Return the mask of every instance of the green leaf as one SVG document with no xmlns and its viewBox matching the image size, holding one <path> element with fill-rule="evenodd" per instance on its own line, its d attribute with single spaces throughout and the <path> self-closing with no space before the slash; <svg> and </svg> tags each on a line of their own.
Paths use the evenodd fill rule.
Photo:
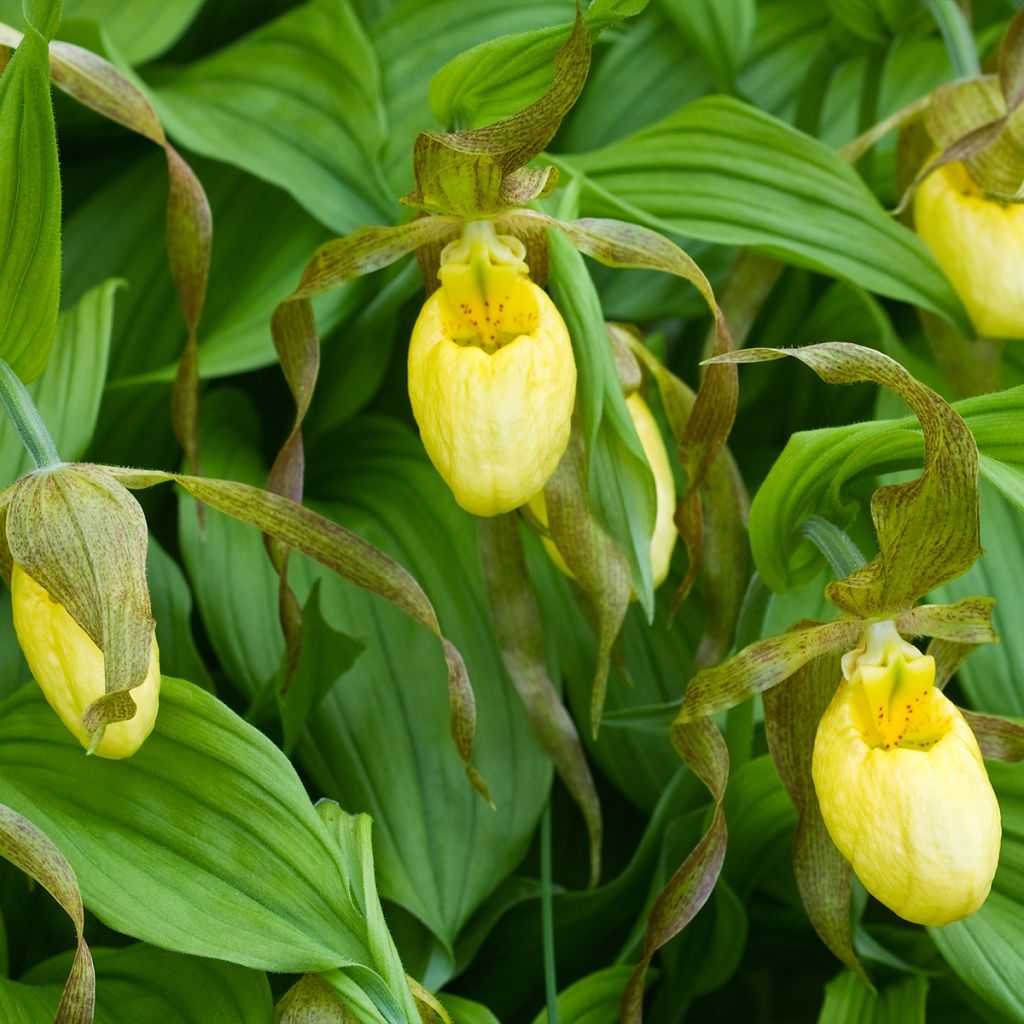
<svg viewBox="0 0 1024 1024">
<path fill-rule="evenodd" d="M 751 548 L 758 568 L 769 587 L 779 593 L 819 572 L 822 563 L 819 555 L 799 534 L 799 525 L 810 515 L 818 513 L 843 528 L 850 524 L 859 509 L 843 489 L 866 474 L 919 467 L 923 448 L 919 425 L 914 417 L 897 420 L 855 424 L 822 430 L 801 432 L 792 436 L 753 500 L 750 524 Z M 1024 386 L 958 402 L 953 406 L 968 425 L 982 455 L 980 471 L 1012 501 L 1016 494 L 1008 481 L 1015 481 L 1024 463 L 1024 445 L 1020 441 L 1024 427 Z"/>
<path fill-rule="evenodd" d="M 897 362 L 872 350 L 846 343 L 829 343 L 796 349 L 750 349 L 715 359 L 733 362 L 757 362 L 792 355 L 808 365 L 827 383 L 852 383 L 866 380 L 881 384 L 899 395 L 917 415 L 925 441 L 924 472 L 912 482 L 883 486 L 873 494 L 870 508 L 880 551 L 868 564 L 827 587 L 828 599 L 843 611 L 862 617 L 888 614 L 908 607 L 939 584 L 963 574 L 981 554 L 978 500 L 978 450 L 973 437 L 960 415 L 934 391 L 917 381 Z"/>
<path fill-rule="evenodd" d="M 734 0 L 726 4 L 718 4 L 713 0 L 668 0 L 665 9 L 684 36 L 699 52 L 709 70 L 716 92 L 736 93 L 736 73 L 742 64 L 751 40 L 757 16 L 756 0 Z"/>
<path fill-rule="evenodd" d="M 965 984 L 999 1011 L 1015 1021 L 1024 1017 L 1024 995 L 1015 980 L 1024 968 L 1024 918 L 1020 912 L 1024 900 L 1024 776 L 1017 766 L 988 762 L 987 769 L 1000 803 L 1003 828 L 1003 838 L 999 865 L 991 894 L 979 910 L 966 919 L 929 932 L 943 956 Z"/>
<path fill-rule="evenodd" d="M 298 759 L 318 789 L 347 808 L 371 813 L 382 896 L 406 908 L 439 937 L 442 978 L 451 973 L 449 948 L 473 911 L 523 857 L 546 797 L 551 770 L 504 669 L 492 632 L 480 574 L 474 521 L 459 509 L 412 434 L 389 419 L 365 417 L 326 434 L 310 454 L 309 501 L 331 517 L 345 523 L 412 569 L 428 591 L 448 634 L 455 637 L 478 684 L 480 766 L 493 781 L 497 813 L 489 811 L 467 785 L 449 738 L 449 711 L 444 690 L 445 666 L 434 638 L 387 603 L 295 557 L 289 578 L 303 601 L 318 578 L 324 619 L 329 626 L 364 642 L 367 647 L 342 681 L 328 693 L 298 747 Z M 200 539 L 187 499 L 181 517 L 182 546 L 206 630 L 227 672 L 244 692 L 252 694 L 281 661 L 283 646 L 277 622 L 277 582 L 256 531 L 208 513 L 205 539 Z M 207 469 L 245 480 L 263 480 L 266 469 L 250 446 L 256 411 L 240 402 L 211 402 L 203 441 Z"/>
<path fill-rule="evenodd" d="M 268 23 L 222 51 L 183 68 L 154 77 L 153 102 L 169 133 L 190 149 L 217 160 L 230 163 L 286 190 L 317 219 L 341 234 L 365 223 L 390 222 L 395 212 L 380 171 L 379 152 L 387 135 L 376 57 L 348 0 L 312 0 Z"/>
<path fill-rule="evenodd" d="M 918 975 L 882 988 L 877 995 L 852 972 L 845 971 L 827 985 L 824 1005 L 818 1019 L 818 1024 L 925 1024 L 925 1006 L 928 989 L 927 977 Z"/>
<path fill-rule="evenodd" d="M 62 312 L 58 321 L 53 353 L 42 375 L 27 388 L 48 429 L 59 452 L 65 460 L 74 461 L 82 456 L 92 438 L 104 389 L 114 309 L 114 297 L 123 282 L 109 280 L 87 292 L 72 308 Z M 35 467 L 21 444 L 9 419 L 5 416 L 0 422 L 0 481 L 10 481 Z"/>
<path fill-rule="evenodd" d="M 165 948 L 275 971 L 320 971 L 345 963 L 369 965 L 372 959 L 362 936 L 365 925 L 346 888 L 344 871 L 337 849 L 286 758 L 272 743 L 214 698 L 186 682 L 164 678 L 157 727 L 139 752 L 123 762 L 86 757 L 52 712 L 37 686 L 25 687 L 6 702 L 0 730 L 3 798 L 44 825 L 66 851 L 80 881 L 86 905 L 112 927 Z M 244 854 L 248 869 L 240 875 L 235 865 Z M 65 783 L 70 776 L 77 780 L 72 790 Z"/>
<path fill-rule="evenodd" d="M 61 190 L 55 131 L 50 92 L 47 40 L 30 25 L 0 79 L 0 197 L 0 354 L 26 382 L 37 378 L 45 367 L 56 332 L 59 302 Z"/>
<path fill-rule="evenodd" d="M 308 720 L 315 712 L 329 691 L 349 669 L 365 648 L 363 643 L 333 628 L 323 620 L 318 580 L 314 585 L 303 608 L 303 643 L 298 663 L 287 690 L 283 693 L 279 684 L 276 688 L 276 696 L 284 734 L 284 749 L 290 756 L 304 732 Z"/>
<path fill-rule="evenodd" d="M 607 968 L 578 980 L 559 994 L 557 999 L 558 1021 L 562 1024 L 616 1024 L 619 1018 L 619 1006 L 632 969 L 626 964 Z M 544 1010 L 535 1017 L 533 1024 L 549 1024 L 548 1012 Z"/>
<path fill-rule="evenodd" d="M 454 1024 L 501 1024 L 498 1020 L 484 1005 L 456 995 L 442 994 L 439 999 L 451 1017 Z"/>
<path fill-rule="evenodd" d="M 656 229 L 721 244 L 750 247 L 792 263 L 842 278 L 873 292 L 906 301 L 941 314 L 970 335 L 966 314 L 949 283 L 921 242 L 903 226 L 891 220 L 855 172 L 833 150 L 754 108 L 724 96 L 698 100 L 665 121 L 595 152 L 562 161 L 583 176 L 582 207 L 589 216 L 628 216 Z"/>
<path fill-rule="evenodd" d="M 214 692 L 213 680 L 196 647 L 191 626 L 193 604 L 192 595 L 178 562 L 173 559 L 154 537 L 150 536 L 147 551 L 147 574 L 153 615 L 156 622 L 156 637 L 161 653 L 161 667 L 167 674 L 190 679 L 209 692 Z"/>
<path fill-rule="evenodd" d="M 269 1024 L 272 1014 L 271 992 L 265 974 L 222 961 L 190 957 L 140 944 L 117 949 L 94 949 L 97 979 L 95 1024 L 137 1024 L 141 1021 L 158 1021 L 162 1024 L 212 1024 L 229 1019 L 234 1024 Z M 8 1024 L 35 1024 L 43 1016 L 31 1016 L 32 1005 L 57 999 L 51 980 L 67 969 L 67 957 L 60 956 L 33 967 L 22 982 L 5 981 L 0 989 L 0 1012 Z"/>
</svg>

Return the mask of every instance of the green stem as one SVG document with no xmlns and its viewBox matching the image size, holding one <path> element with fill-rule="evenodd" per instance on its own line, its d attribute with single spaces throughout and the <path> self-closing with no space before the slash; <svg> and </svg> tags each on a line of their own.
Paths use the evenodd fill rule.
<svg viewBox="0 0 1024 1024">
<path fill-rule="evenodd" d="M 46 469 L 58 465 L 62 462 L 48 430 L 23 383 L 6 361 L 0 359 L 0 401 L 16 429 L 23 443 L 39 469 Z"/>
<path fill-rule="evenodd" d="M 828 520 L 816 515 L 811 515 L 801 523 L 799 530 L 800 535 L 812 543 L 825 558 L 838 578 L 843 579 L 864 565 L 865 559 L 856 545 L 846 533 Z"/>
<path fill-rule="evenodd" d="M 957 78 L 975 78 L 981 76 L 981 70 L 974 39 L 967 19 L 957 0 L 926 0 L 926 4 L 938 26 Z"/>
<path fill-rule="evenodd" d="M 541 821 L 541 889 L 542 935 L 544 974 L 548 1024 L 558 1024 L 557 988 L 554 937 L 553 908 L 551 810 L 550 799 L 544 810 Z"/>
</svg>

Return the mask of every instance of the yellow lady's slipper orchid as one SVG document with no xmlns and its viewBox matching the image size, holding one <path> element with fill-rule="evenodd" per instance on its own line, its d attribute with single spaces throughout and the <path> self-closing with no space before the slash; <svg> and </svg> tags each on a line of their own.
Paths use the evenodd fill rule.
<svg viewBox="0 0 1024 1024">
<path fill-rule="evenodd" d="M 529 279 L 523 243 L 510 236 L 498 236 L 490 221 L 467 222 L 463 235 L 442 250 L 438 288 L 425 303 L 413 330 L 408 360 L 409 396 L 427 454 L 464 509 L 479 516 L 493 516 L 521 506 L 549 480 L 567 446 L 575 397 L 576 371 L 568 329 L 549 296 Z"/>
<path fill-rule="evenodd" d="M 979 335 L 990 338 L 1024 338 L 1024 205 L 1003 203 L 987 198 L 973 181 L 963 163 L 953 162 L 938 168 L 927 177 L 915 192 L 914 213 L 916 229 L 959 294 Z"/>
<path fill-rule="evenodd" d="M 899 637 L 891 620 L 869 625 L 863 646 L 843 656 L 844 680 L 818 726 L 813 754 L 812 773 L 822 815 L 831 838 L 869 892 L 900 916 L 914 922 L 938 927 L 967 916 L 980 907 L 989 892 L 998 861 L 1001 836 L 1000 812 L 975 736 L 956 707 L 934 685 L 935 661 Z"/>
<path fill-rule="evenodd" d="M 15 563 L 11 583 L 14 628 L 32 674 L 41 687 L 48 702 L 84 747 L 89 748 L 92 739 L 81 720 L 86 709 L 105 692 L 103 653 L 63 606 L 52 599 L 45 589 Z M 93 752 L 103 758 L 120 759 L 135 753 L 152 731 L 157 714 L 161 679 L 157 644 L 154 636 L 149 669 L 144 682 L 130 692 L 138 708 L 133 719 L 108 724 Z"/>
<path fill-rule="evenodd" d="M 626 404 L 654 478 L 656 493 L 656 514 L 650 549 L 653 587 L 657 588 L 667 578 L 672 554 L 678 535 L 674 522 L 676 503 L 675 483 L 668 455 L 660 429 L 647 404 L 637 392 L 627 396 Z M 548 525 L 547 512 L 543 489 L 530 499 L 528 507 L 544 527 Z M 553 562 L 565 575 L 574 576 L 553 541 L 548 538 L 542 538 L 545 548 Z"/>
</svg>

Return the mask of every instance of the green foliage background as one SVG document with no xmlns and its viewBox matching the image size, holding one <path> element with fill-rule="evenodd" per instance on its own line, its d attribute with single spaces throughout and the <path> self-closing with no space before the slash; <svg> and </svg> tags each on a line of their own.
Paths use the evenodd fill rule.
<svg viewBox="0 0 1024 1024">
<path fill-rule="evenodd" d="M 667 735 L 705 625 L 705 597 L 696 591 L 669 624 L 670 594 L 686 566 L 681 549 L 650 621 L 632 605 L 613 661 L 605 726 L 595 742 L 586 726 L 597 641 L 572 589 L 529 536 L 526 556 L 544 616 L 547 664 L 583 734 L 606 820 L 602 882 L 588 890 L 586 830 L 537 741 L 502 660 L 481 578 L 476 527 L 426 460 L 407 406 L 404 347 L 424 294 L 414 260 L 406 260 L 316 300 L 323 366 L 305 426 L 307 504 L 380 547 L 416 576 L 468 666 L 479 706 L 476 758 L 497 810 L 472 791 L 450 738 L 445 665 L 435 638 L 381 600 L 296 556 L 290 578 L 305 611 L 306 649 L 297 679 L 298 707 L 279 716 L 273 695 L 284 657 L 274 573 L 257 532 L 163 489 L 141 493 L 152 533 L 148 570 L 164 671 L 167 679 L 157 731 L 137 757 L 114 764 L 84 758 L 31 685 L 5 608 L 0 611 L 0 799 L 40 826 L 76 869 L 98 975 L 96 1021 L 267 1022 L 296 975 L 321 972 L 359 1021 L 413 1021 L 402 969 L 441 997 L 456 1024 L 546 1021 L 541 933 L 542 811 L 553 807 L 554 956 L 562 1024 L 614 1022 L 651 901 L 703 832 L 709 796 L 674 754 Z M 935 21 L 917 0 L 595 0 L 585 9 L 595 43 L 590 79 L 548 153 L 562 174 L 553 212 L 634 220 L 679 240 L 720 290 L 741 256 L 779 260 L 779 278 L 754 316 L 748 345 L 792 346 L 839 339 L 885 351 L 950 400 L 962 396 L 937 368 L 913 306 L 970 333 L 961 303 L 921 241 L 888 211 L 899 199 L 892 134 L 851 167 L 836 149 L 955 74 Z M 208 297 L 199 330 L 202 473 L 262 485 L 295 411 L 273 350 L 269 319 L 319 244 L 364 225 L 401 222 L 418 131 L 477 127 L 513 113 L 541 95 L 574 14 L 572 0 L 65 0 L 57 38 L 101 53 L 141 88 L 208 193 L 215 227 Z M 170 390 L 186 334 L 164 246 L 167 170 L 155 146 L 54 92 L 57 150 L 47 149 L 40 35 L 31 33 L 0 79 L 0 117 L 32 125 L 0 153 L 2 200 L 18 194 L 18 222 L 0 224 L 0 338 L 67 458 L 178 471 L 181 457 L 170 421 Z M 768 755 L 754 701 L 722 720 L 733 764 L 725 808 L 731 836 L 723 876 L 705 910 L 654 960 L 645 1019 L 660 1024 L 688 1021 L 1024 1021 L 1024 805 L 1024 780 L 1016 766 L 991 766 L 1004 817 L 1004 851 L 993 897 L 973 918 L 937 931 L 910 927 L 858 893 L 855 945 L 878 987 L 874 995 L 822 947 L 801 908 L 789 860 L 795 815 Z M 822 514 L 873 550 L 865 502 L 881 476 L 918 467 L 922 442 L 904 408 L 866 384 L 839 391 L 787 361 L 745 370 L 731 449 L 752 494 L 776 465 L 750 519 L 754 559 L 773 589 L 762 635 L 823 614 L 824 561 L 795 539 L 803 517 Z M 959 404 L 982 452 L 984 558 L 935 599 L 993 594 L 1002 644 L 973 653 L 953 685 L 967 707 L 1023 718 L 1024 348 L 1007 345 L 1001 392 Z M 5 863 L 0 869 L 0 1018 L 13 1023 L 52 1020 L 69 966 L 69 924 L 46 894 Z M 695 387 L 709 317 L 698 292 L 668 275 L 587 265 L 606 318 L 640 324 L 668 366 Z M 973 28 L 981 56 L 989 57 L 1016 8 L 1009 0 L 974 0 Z M 0 483 L 29 469 L 13 429 L 0 423 Z M 337 832 L 320 798 L 372 819 L 372 864 L 366 832 Z M 60 268 L 60 313 L 49 361 L 44 341 Z M 0 22 L 23 27 L 19 0 L 0 0 Z M 63 191 L 59 251 L 53 177 L 58 153 Z"/>
</svg>

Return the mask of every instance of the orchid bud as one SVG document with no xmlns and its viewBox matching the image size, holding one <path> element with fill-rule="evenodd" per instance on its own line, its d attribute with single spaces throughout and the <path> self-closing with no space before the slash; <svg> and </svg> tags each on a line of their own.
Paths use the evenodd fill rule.
<svg viewBox="0 0 1024 1024">
<path fill-rule="evenodd" d="M 31 670 L 50 703 L 70 730 L 90 752 L 114 759 L 134 753 L 152 730 L 156 715 L 160 680 L 155 633 L 146 578 L 147 524 L 139 503 L 106 468 L 87 464 L 61 464 L 28 474 L 14 485 L 5 521 L 15 630 Z"/>
<path fill-rule="evenodd" d="M 15 563 L 11 579 L 13 620 L 18 640 L 32 673 L 50 704 L 73 735 L 88 749 L 93 739 L 82 721 L 87 709 L 105 693 L 104 655 L 99 648 L 63 607 Z M 131 719 L 107 724 L 91 753 L 110 759 L 123 758 L 135 753 L 153 729 L 157 714 L 161 678 L 157 643 L 154 635 L 148 671 L 143 682 L 131 691 L 137 710 Z"/>
<path fill-rule="evenodd" d="M 987 897 L 997 867 L 1001 836 L 1000 810 L 975 737 L 959 710 L 934 686 L 935 662 L 899 637 L 891 620 L 869 625 L 863 645 L 843 656 L 843 681 L 817 728 L 811 771 L 822 815 L 832 840 L 870 893 L 901 917 L 916 923 L 940 927 L 977 911 Z"/>
<path fill-rule="evenodd" d="M 549 480 L 567 446 L 575 397 L 576 371 L 569 334 L 562 318 L 548 294 L 529 279 L 523 243 L 510 236 L 498 236 L 490 221 L 467 222 L 463 235 L 443 249 L 438 277 L 441 284 L 423 306 L 412 333 L 408 364 L 409 396 L 427 454 L 461 506 L 475 515 L 492 516 L 520 507 Z"/>
</svg>

